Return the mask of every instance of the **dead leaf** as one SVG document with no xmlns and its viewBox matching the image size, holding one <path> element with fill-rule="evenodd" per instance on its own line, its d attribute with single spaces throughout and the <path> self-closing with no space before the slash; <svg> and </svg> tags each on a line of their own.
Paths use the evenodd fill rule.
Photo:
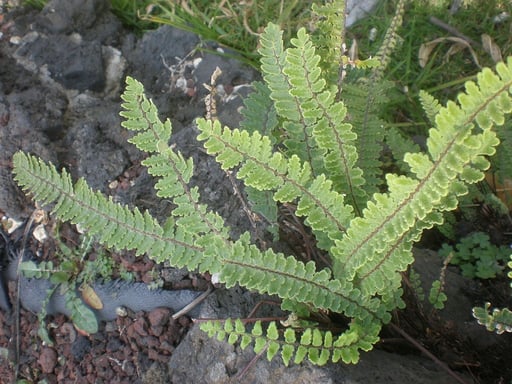
<svg viewBox="0 0 512 384">
<path fill-rule="evenodd" d="M 481 37 L 483 48 L 487 53 L 489 53 L 492 59 L 495 63 L 503 61 L 503 60 L 500 47 L 496 44 L 490 36 L 486 34 L 482 34 Z"/>
<path fill-rule="evenodd" d="M 438 38 L 423 44 L 420 47 L 418 55 L 419 63 L 422 68 L 424 68 L 428 62 L 430 56 L 435 47 L 441 43 L 448 42 L 453 43 L 445 55 L 444 60 L 447 61 L 449 57 L 458 52 L 462 50 L 467 48 L 469 51 L 475 64 L 480 68 L 479 62 L 475 52 L 471 46 L 467 41 L 463 39 L 458 37 L 451 36 L 449 37 L 444 37 Z"/>
<path fill-rule="evenodd" d="M 82 294 L 82 298 L 91 308 L 99 310 L 103 308 L 103 304 L 101 300 L 92 287 L 88 284 L 81 284 L 83 285 L 79 288 Z"/>
</svg>

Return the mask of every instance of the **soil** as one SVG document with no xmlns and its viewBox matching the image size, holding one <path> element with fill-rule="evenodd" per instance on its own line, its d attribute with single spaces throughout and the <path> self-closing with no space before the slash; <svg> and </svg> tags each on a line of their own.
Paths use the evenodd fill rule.
<svg viewBox="0 0 512 384">
<path fill-rule="evenodd" d="M 171 118 L 174 131 L 173 140 L 185 156 L 191 156 L 197 168 L 193 183 L 200 187 L 203 200 L 220 213 L 231 226 L 233 238 L 252 228 L 238 199 L 233 197 L 233 183 L 201 149 L 195 140 L 194 118 L 205 115 L 203 99 L 207 92 L 202 84 L 208 83 L 216 66 L 221 67 L 222 74 L 218 81 L 223 96 L 218 105 L 218 116 L 224 124 L 235 127 L 240 119 L 239 110 L 251 82 L 259 78 L 258 73 L 234 59 L 212 54 L 198 48 L 221 49 L 213 45 L 204 43 L 195 35 L 165 26 L 139 36 L 123 27 L 103 0 L 54 0 L 41 11 L 18 7 L 0 12 L 0 214 L 22 220 L 31 214 L 34 207 L 12 180 L 11 156 L 19 149 L 30 152 L 69 170 L 74 178 L 84 177 L 91 186 L 126 204 L 148 210 L 159 219 L 165 218 L 171 207 L 167 202 L 157 199 L 152 188 L 153 181 L 140 164 L 141 154 L 126 142 L 127 134 L 120 127 L 119 108 L 124 76 L 129 75 L 141 81 L 159 109 L 162 118 Z M 381 342 L 356 365 L 330 364 L 320 368 L 307 363 L 286 368 L 280 360 L 255 359 L 254 353 L 209 338 L 186 316 L 173 321 L 170 310 L 158 308 L 148 313 L 130 313 L 111 322 L 102 323 L 99 333 L 84 336 L 62 315 L 45 319 L 54 345 L 44 345 L 37 335 L 39 324 L 36 315 L 20 309 L 19 333 L 15 331 L 17 317 L 15 313 L 0 312 L 0 382 L 15 382 L 16 337 L 20 344 L 17 378 L 32 382 L 63 383 L 311 383 L 455 383 L 457 377 L 467 383 L 508 383 L 512 378 L 512 334 L 494 335 L 477 325 L 471 315 L 471 307 L 488 300 L 497 305 L 512 307 L 508 280 L 487 283 L 464 279 L 456 268 L 448 267 L 445 289 L 449 298 L 445 310 L 439 312 L 419 303 L 411 292 L 406 295 L 408 309 L 396 313 L 392 327 L 385 328 Z M 112 255 L 134 273 L 139 280 L 149 282 L 157 276 L 169 287 L 201 288 L 209 283 L 209 277 L 172 269 L 126 252 Z M 246 317 L 263 298 L 239 288 L 227 290 L 220 287 L 203 304 L 201 317 Z M 415 268 L 420 272 L 425 287 L 438 276 L 443 263 L 434 252 L 417 248 Z M 281 233 L 290 242 L 279 245 L 291 253 L 298 243 L 309 244 L 303 233 Z M 36 254 L 52 259 L 53 239 L 41 244 L 32 239 L 29 245 Z M 77 237 L 76 228 L 66 225 L 63 238 L 72 242 Z M 11 300 L 16 303 L 14 283 L 10 283 Z M 510 231 L 492 222 L 493 231 Z M 277 309 L 269 307 L 264 314 L 275 316 Z M 426 355 L 427 349 L 437 360 Z"/>
</svg>

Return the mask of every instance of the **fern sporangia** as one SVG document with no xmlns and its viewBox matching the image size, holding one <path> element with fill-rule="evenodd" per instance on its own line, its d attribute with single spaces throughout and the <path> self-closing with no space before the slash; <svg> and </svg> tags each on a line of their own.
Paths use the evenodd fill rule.
<svg viewBox="0 0 512 384">
<path fill-rule="evenodd" d="M 458 197 L 467 193 L 467 185 L 481 181 L 499 142 L 493 127 L 504 123 L 505 114 L 512 112 L 512 58 L 496 66 L 496 73 L 485 68 L 474 82 L 468 82 L 456 101 L 439 108 L 425 96 L 433 115 L 425 152 L 405 153 L 403 161 L 409 169 L 408 176 L 386 174 L 386 193 L 367 194 L 363 169 L 358 166 L 357 135 L 345 118 L 347 111 L 344 103 L 336 99 L 337 89 L 323 77 L 321 60 L 307 32 L 301 28 L 289 49 L 284 49 L 279 29 L 271 23 L 261 36 L 263 82 L 247 108 L 264 105 L 266 135 L 250 127 L 256 127 L 260 116 L 252 110 L 246 112 L 245 130 L 223 127 L 219 121 L 198 119 L 199 139 L 225 170 L 232 170 L 247 186 L 266 193 L 274 202 L 296 204 L 296 212 L 312 230 L 321 248 L 329 253 L 334 266 L 319 270 L 313 261 L 305 262 L 270 249 L 262 250 L 250 242 L 250 234 L 244 233 L 236 240 L 230 238 L 224 219 L 200 202 L 199 188 L 188 186 L 195 165 L 168 142 L 172 132 L 171 121 L 160 122 L 155 104 L 144 95 L 142 84 L 129 77 L 123 96 L 123 126 L 136 133 L 129 141 L 148 154 L 143 163 L 158 180 L 155 187 L 159 196 L 173 201 L 175 206 L 166 222 L 161 224 L 148 213 L 125 207 L 90 189 L 82 178 L 73 184 L 70 174 L 20 151 L 13 157 L 15 180 L 41 204 L 50 206 L 60 219 L 78 223 L 105 245 L 121 249 L 134 249 L 139 254 L 146 253 L 155 261 L 215 274 L 228 287 L 238 284 L 251 290 L 280 296 L 283 309 L 301 315 L 322 311 L 342 314 L 348 321 L 345 330 L 335 333 L 310 325 L 298 331 L 271 322 L 264 331 L 259 323 L 251 328 L 236 320 L 212 321 L 201 325 L 205 330 L 231 342 L 240 340 L 243 347 L 253 343 L 258 352 L 266 349 L 269 359 L 280 351 L 285 363 L 302 361 L 306 357 L 318 364 L 334 361 L 357 362 L 360 350 L 369 351 L 378 338 L 381 327 L 391 320 L 391 311 L 404 305 L 401 299 L 401 274 L 413 261 L 412 247 L 424 229 L 443 223 L 443 213 L 457 208 Z M 276 131 L 286 135 L 283 149 L 276 140 Z M 266 94 L 272 102 L 263 100 Z"/>
</svg>

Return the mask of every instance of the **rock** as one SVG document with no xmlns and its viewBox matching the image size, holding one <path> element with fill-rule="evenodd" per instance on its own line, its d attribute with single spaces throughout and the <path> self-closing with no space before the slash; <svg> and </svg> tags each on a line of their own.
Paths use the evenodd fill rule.
<svg viewBox="0 0 512 384">
<path fill-rule="evenodd" d="M 365 17 L 371 12 L 372 12 L 376 5 L 378 4 L 379 0 L 348 0 L 346 5 L 347 9 L 346 24 L 347 28 L 352 26 L 356 22 L 361 19 Z"/>
<path fill-rule="evenodd" d="M 375 349 L 368 353 L 362 352 L 360 361 L 357 365 L 336 364 L 330 363 L 322 367 L 316 366 L 306 361 L 299 365 L 290 364 L 287 368 L 277 355 L 270 363 L 264 355 L 258 358 L 253 366 L 246 372 L 242 373 L 253 361 L 255 355 L 250 346 L 244 350 L 236 346 L 210 338 L 195 325 L 173 353 L 168 366 L 171 382 L 199 382 L 207 384 L 217 384 L 238 382 L 258 384 L 285 383 L 319 383 L 386 384 L 392 382 L 396 384 L 416 383 L 421 384 L 452 384 L 454 379 L 428 359 L 412 355 L 398 355 Z M 262 298 L 246 292 L 239 296 L 218 290 L 207 301 L 203 307 L 202 317 L 210 318 L 245 317 L 251 305 Z M 263 313 L 263 316 L 275 316 L 277 313 Z M 239 303 L 243 297 L 243 303 Z M 244 292 L 239 290 L 239 294 Z"/>
<path fill-rule="evenodd" d="M 148 318 L 150 326 L 151 333 L 156 336 L 160 336 L 164 330 L 164 326 L 169 322 L 170 316 L 170 311 L 165 308 L 156 308 L 148 314 Z"/>
<path fill-rule="evenodd" d="M 102 0 L 52 0 L 47 3 L 41 12 L 37 21 L 38 26 L 46 29 L 55 34 L 64 34 L 79 30 L 90 28 L 96 22 L 97 18 L 107 10 L 107 2 Z"/>
<path fill-rule="evenodd" d="M 52 373 L 57 363 L 57 354 L 56 352 L 53 348 L 45 347 L 41 350 L 39 357 L 38 362 L 41 368 L 42 372 L 47 373 Z"/>
</svg>

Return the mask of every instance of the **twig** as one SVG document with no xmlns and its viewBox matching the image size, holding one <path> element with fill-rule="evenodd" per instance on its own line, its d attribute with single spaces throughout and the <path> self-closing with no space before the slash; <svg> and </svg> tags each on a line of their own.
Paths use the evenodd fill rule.
<svg viewBox="0 0 512 384">
<path fill-rule="evenodd" d="M 462 39 L 473 45 L 479 46 L 480 44 L 474 40 L 458 31 L 457 29 L 452 26 L 433 16 L 432 15 L 429 19 L 430 22 L 435 25 L 445 30 L 453 35 Z"/>
<path fill-rule="evenodd" d="M 181 316 L 186 314 L 201 302 L 206 299 L 206 298 L 213 290 L 212 286 L 209 286 L 207 291 L 204 292 L 190 303 L 180 310 L 174 314 L 172 315 L 172 319 L 175 320 Z"/>
<path fill-rule="evenodd" d="M 454 372 L 443 362 L 440 360 L 429 351 L 412 337 L 404 331 L 397 326 L 391 323 L 390 326 L 403 337 L 413 345 L 419 350 L 431 359 L 442 369 L 446 372 L 458 382 L 462 384 L 469 384 L 461 378 Z"/>
<path fill-rule="evenodd" d="M 239 200 L 242 206 L 242 208 L 248 219 L 250 224 L 253 229 L 255 236 L 259 242 L 261 247 L 265 250 L 269 247 L 268 246 L 261 233 L 256 223 L 256 220 L 267 220 L 263 216 L 256 213 L 252 211 L 242 194 L 233 175 L 231 171 L 226 170 L 225 173 L 229 180 L 233 188 L 233 191 L 235 195 Z"/>
</svg>

